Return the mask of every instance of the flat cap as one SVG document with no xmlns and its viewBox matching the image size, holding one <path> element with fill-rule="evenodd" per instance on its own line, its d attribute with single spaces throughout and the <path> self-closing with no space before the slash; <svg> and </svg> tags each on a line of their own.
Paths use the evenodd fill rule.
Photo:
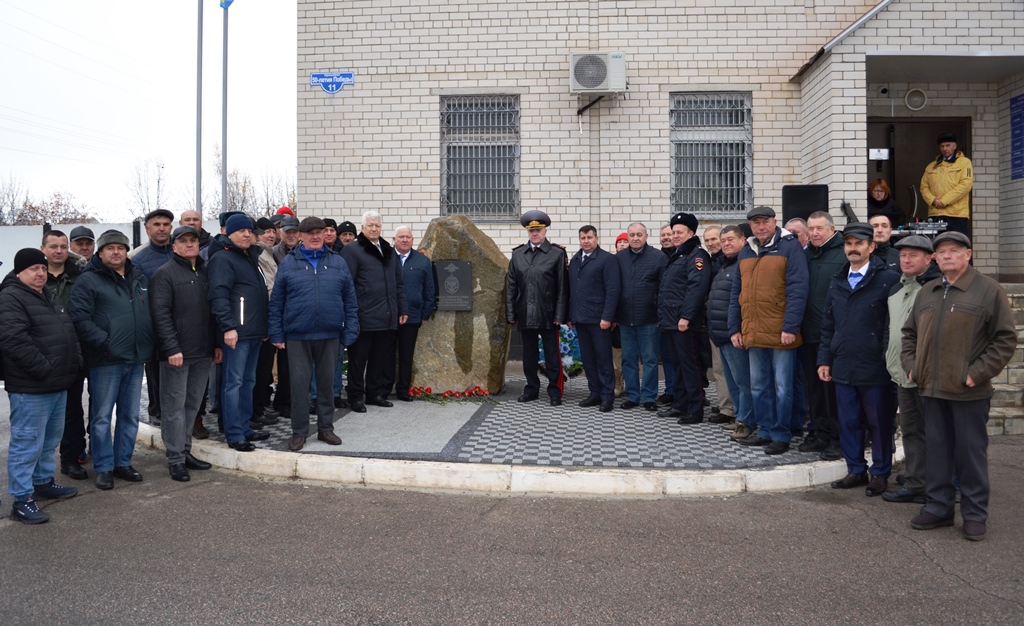
<svg viewBox="0 0 1024 626">
<path fill-rule="evenodd" d="M 931 240 L 924 236 L 915 234 L 907 236 L 892 245 L 897 249 L 912 248 L 923 250 L 929 253 L 933 253 L 934 249 Z"/>
<path fill-rule="evenodd" d="M 95 236 L 92 230 L 84 226 L 77 226 L 70 232 L 70 241 L 76 241 L 82 239 L 86 239 L 95 240 Z"/>
<path fill-rule="evenodd" d="M 326 228 L 326 225 L 323 219 L 313 216 L 306 216 L 299 224 L 299 231 L 303 233 L 308 233 L 317 230 L 322 230 Z"/>
<path fill-rule="evenodd" d="M 174 215 L 171 211 L 164 209 L 156 209 L 146 214 L 144 218 L 144 223 L 148 223 L 152 218 L 159 216 L 164 217 L 172 221 L 174 220 Z"/>
<path fill-rule="evenodd" d="M 179 226 L 172 231 L 171 236 L 171 241 L 177 241 L 181 237 L 189 234 L 199 237 L 198 233 L 194 227 L 190 226 Z"/>
<path fill-rule="evenodd" d="M 699 226 L 699 221 L 693 214 L 682 212 L 673 215 L 670 219 L 670 226 L 674 226 L 678 224 L 681 224 L 685 226 L 692 232 L 696 232 Z"/>
<path fill-rule="evenodd" d="M 523 214 L 520 220 L 522 226 L 529 230 L 541 229 L 550 226 L 551 222 L 550 218 L 545 212 L 538 210 L 531 210 Z"/>
<path fill-rule="evenodd" d="M 854 237 L 861 240 L 865 240 L 869 241 L 873 240 L 874 231 L 870 224 L 860 222 L 848 223 L 843 230 L 843 238 Z"/>
<path fill-rule="evenodd" d="M 770 207 L 764 205 L 755 207 L 748 212 L 746 217 L 748 221 L 760 217 L 773 218 L 777 217 L 775 211 Z"/>
<path fill-rule="evenodd" d="M 283 231 L 293 231 L 299 229 L 299 223 L 298 219 L 291 215 L 285 215 L 281 221 L 279 227 Z"/>
<path fill-rule="evenodd" d="M 936 236 L 932 242 L 934 248 L 937 249 L 940 243 L 946 241 L 951 241 L 971 250 L 972 245 L 970 239 L 962 233 L 954 231 L 946 231 Z"/>
</svg>

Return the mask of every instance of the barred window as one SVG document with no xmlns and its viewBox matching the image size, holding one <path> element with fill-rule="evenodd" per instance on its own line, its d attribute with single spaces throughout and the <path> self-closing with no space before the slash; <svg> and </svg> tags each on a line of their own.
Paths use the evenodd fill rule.
<svg viewBox="0 0 1024 626">
<path fill-rule="evenodd" d="M 685 211 L 706 219 L 742 219 L 752 206 L 752 155 L 753 137 L 750 93 L 672 93 L 670 97 L 670 140 L 671 144 L 670 199 L 672 212 Z"/>
<path fill-rule="evenodd" d="M 441 209 L 443 215 L 465 215 L 480 221 L 505 221 L 510 218 L 518 219 L 520 212 L 520 104 L 518 95 L 479 95 L 475 96 L 443 96 L 440 103 L 441 157 Z"/>
</svg>

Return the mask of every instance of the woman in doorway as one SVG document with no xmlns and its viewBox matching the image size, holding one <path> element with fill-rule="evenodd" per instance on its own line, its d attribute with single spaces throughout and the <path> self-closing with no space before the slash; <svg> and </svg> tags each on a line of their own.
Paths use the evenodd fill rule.
<svg viewBox="0 0 1024 626">
<path fill-rule="evenodd" d="M 901 208 L 899 208 L 891 196 L 891 190 L 886 181 L 880 177 L 871 182 L 869 186 L 868 203 L 868 220 L 877 215 L 885 215 L 889 218 L 891 226 L 895 229 L 904 223 L 905 219 L 905 214 Z"/>
</svg>

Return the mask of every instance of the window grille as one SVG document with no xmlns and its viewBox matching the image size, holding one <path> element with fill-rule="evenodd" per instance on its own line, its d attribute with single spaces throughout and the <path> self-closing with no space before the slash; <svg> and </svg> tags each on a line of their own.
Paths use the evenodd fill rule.
<svg viewBox="0 0 1024 626">
<path fill-rule="evenodd" d="M 443 96 L 440 103 L 441 155 L 441 209 L 443 215 L 464 215 L 483 221 L 504 221 L 510 218 L 518 219 L 520 212 L 520 104 L 518 95 L 479 95 L 475 96 Z"/>
<path fill-rule="evenodd" d="M 672 213 L 684 211 L 705 219 L 742 219 L 752 206 L 752 156 L 753 136 L 750 93 L 672 93 L 670 97 L 670 140 L 671 144 L 670 199 Z"/>
</svg>

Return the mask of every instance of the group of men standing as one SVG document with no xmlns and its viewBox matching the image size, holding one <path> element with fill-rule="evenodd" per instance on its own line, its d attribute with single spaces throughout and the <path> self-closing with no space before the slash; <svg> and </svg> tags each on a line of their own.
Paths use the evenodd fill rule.
<svg viewBox="0 0 1024 626">
<path fill-rule="evenodd" d="M 86 479 L 86 429 L 82 398 L 85 379 L 89 390 L 88 437 L 98 489 L 112 489 L 114 477 L 135 483 L 144 479 L 131 463 L 139 423 L 143 371 L 150 387 L 150 420 L 160 425 L 171 479 L 188 482 L 190 471 L 212 467 L 191 454 L 191 440 L 203 437 L 201 417 L 207 393 L 220 414 L 220 425 L 230 447 L 245 453 L 270 436 L 261 427 L 278 416 L 267 401 L 256 411 L 259 362 L 265 345 L 275 347 L 282 376 L 276 394 L 290 397 L 291 438 L 289 450 L 301 450 L 309 433 L 310 403 L 316 406 L 318 439 L 332 446 L 343 443 L 334 432 L 334 408 L 340 403 L 341 350 L 348 346 L 348 404 L 354 412 L 366 412 L 366 402 L 389 408 L 398 357 L 397 398 L 410 402 L 412 352 L 420 324 L 434 313 L 434 281 L 430 261 L 413 248 L 412 231 L 404 225 L 396 229 L 394 248 L 380 236 L 382 217 L 372 210 L 364 213 L 362 232 L 356 237 L 354 225 L 335 222 L 311 216 L 298 221 L 289 209 L 257 223 L 243 213 L 221 214 L 219 235 L 207 234 L 198 213 L 186 211 L 175 228 L 171 212 L 159 209 L 144 217 L 149 242 L 133 251 L 126 235 L 111 229 L 96 238 L 86 226 L 74 229 L 70 237 L 55 229 L 44 234 L 42 247 L 19 250 L 14 269 L 0 285 L 0 353 L 12 409 L 12 432 L 9 465 L 12 518 L 31 524 L 49 520 L 36 498 L 73 498 L 78 489 L 56 485 L 53 449 L 60 443 L 60 471 L 74 479 Z"/>
<path fill-rule="evenodd" d="M 561 405 L 562 389 L 558 328 L 562 323 L 576 328 L 589 394 L 579 405 L 613 411 L 612 330 L 619 327 L 626 398 L 619 408 L 657 410 L 659 351 L 675 381 L 665 389 L 672 405 L 656 414 L 687 425 L 703 422 L 705 374 L 712 363 L 701 353 L 708 339 L 720 360 L 726 384 L 718 392 L 732 403 L 736 421 L 725 426 L 740 445 L 762 447 L 769 456 L 788 452 L 792 439 L 806 434 L 799 450 L 846 461 L 848 474 L 831 485 L 838 490 L 864 486 L 866 495 L 925 505 L 911 523 L 916 530 L 953 525 L 955 474 L 962 497 L 963 536 L 972 541 L 985 537 L 988 494 L 986 425 L 993 379 L 1009 361 L 1016 346 L 1015 328 L 1007 297 L 999 284 L 971 268 L 971 239 L 953 229 L 932 240 L 913 234 L 890 246 L 891 222 L 851 223 L 838 233 L 828 212 L 814 212 L 801 226 L 800 236 L 778 226 L 774 209 L 760 205 L 747 213 L 747 224 L 714 228 L 714 255 L 699 246 L 697 217 L 679 212 L 661 232 L 664 255 L 646 244 L 647 227 L 635 222 L 626 229 L 629 246 L 613 255 L 600 247 L 594 225 L 579 228 L 580 249 L 570 260 L 564 248 L 546 239 L 550 218 L 539 210 L 521 216 L 530 241 L 513 250 L 506 279 L 506 317 L 521 333 L 526 384 L 518 402 L 536 401 L 540 393 L 538 339 L 544 350 L 550 404 Z M 897 409 L 904 438 L 907 468 L 899 489 L 889 492 Z M 866 441 L 871 446 L 871 464 L 865 462 Z"/>
</svg>

